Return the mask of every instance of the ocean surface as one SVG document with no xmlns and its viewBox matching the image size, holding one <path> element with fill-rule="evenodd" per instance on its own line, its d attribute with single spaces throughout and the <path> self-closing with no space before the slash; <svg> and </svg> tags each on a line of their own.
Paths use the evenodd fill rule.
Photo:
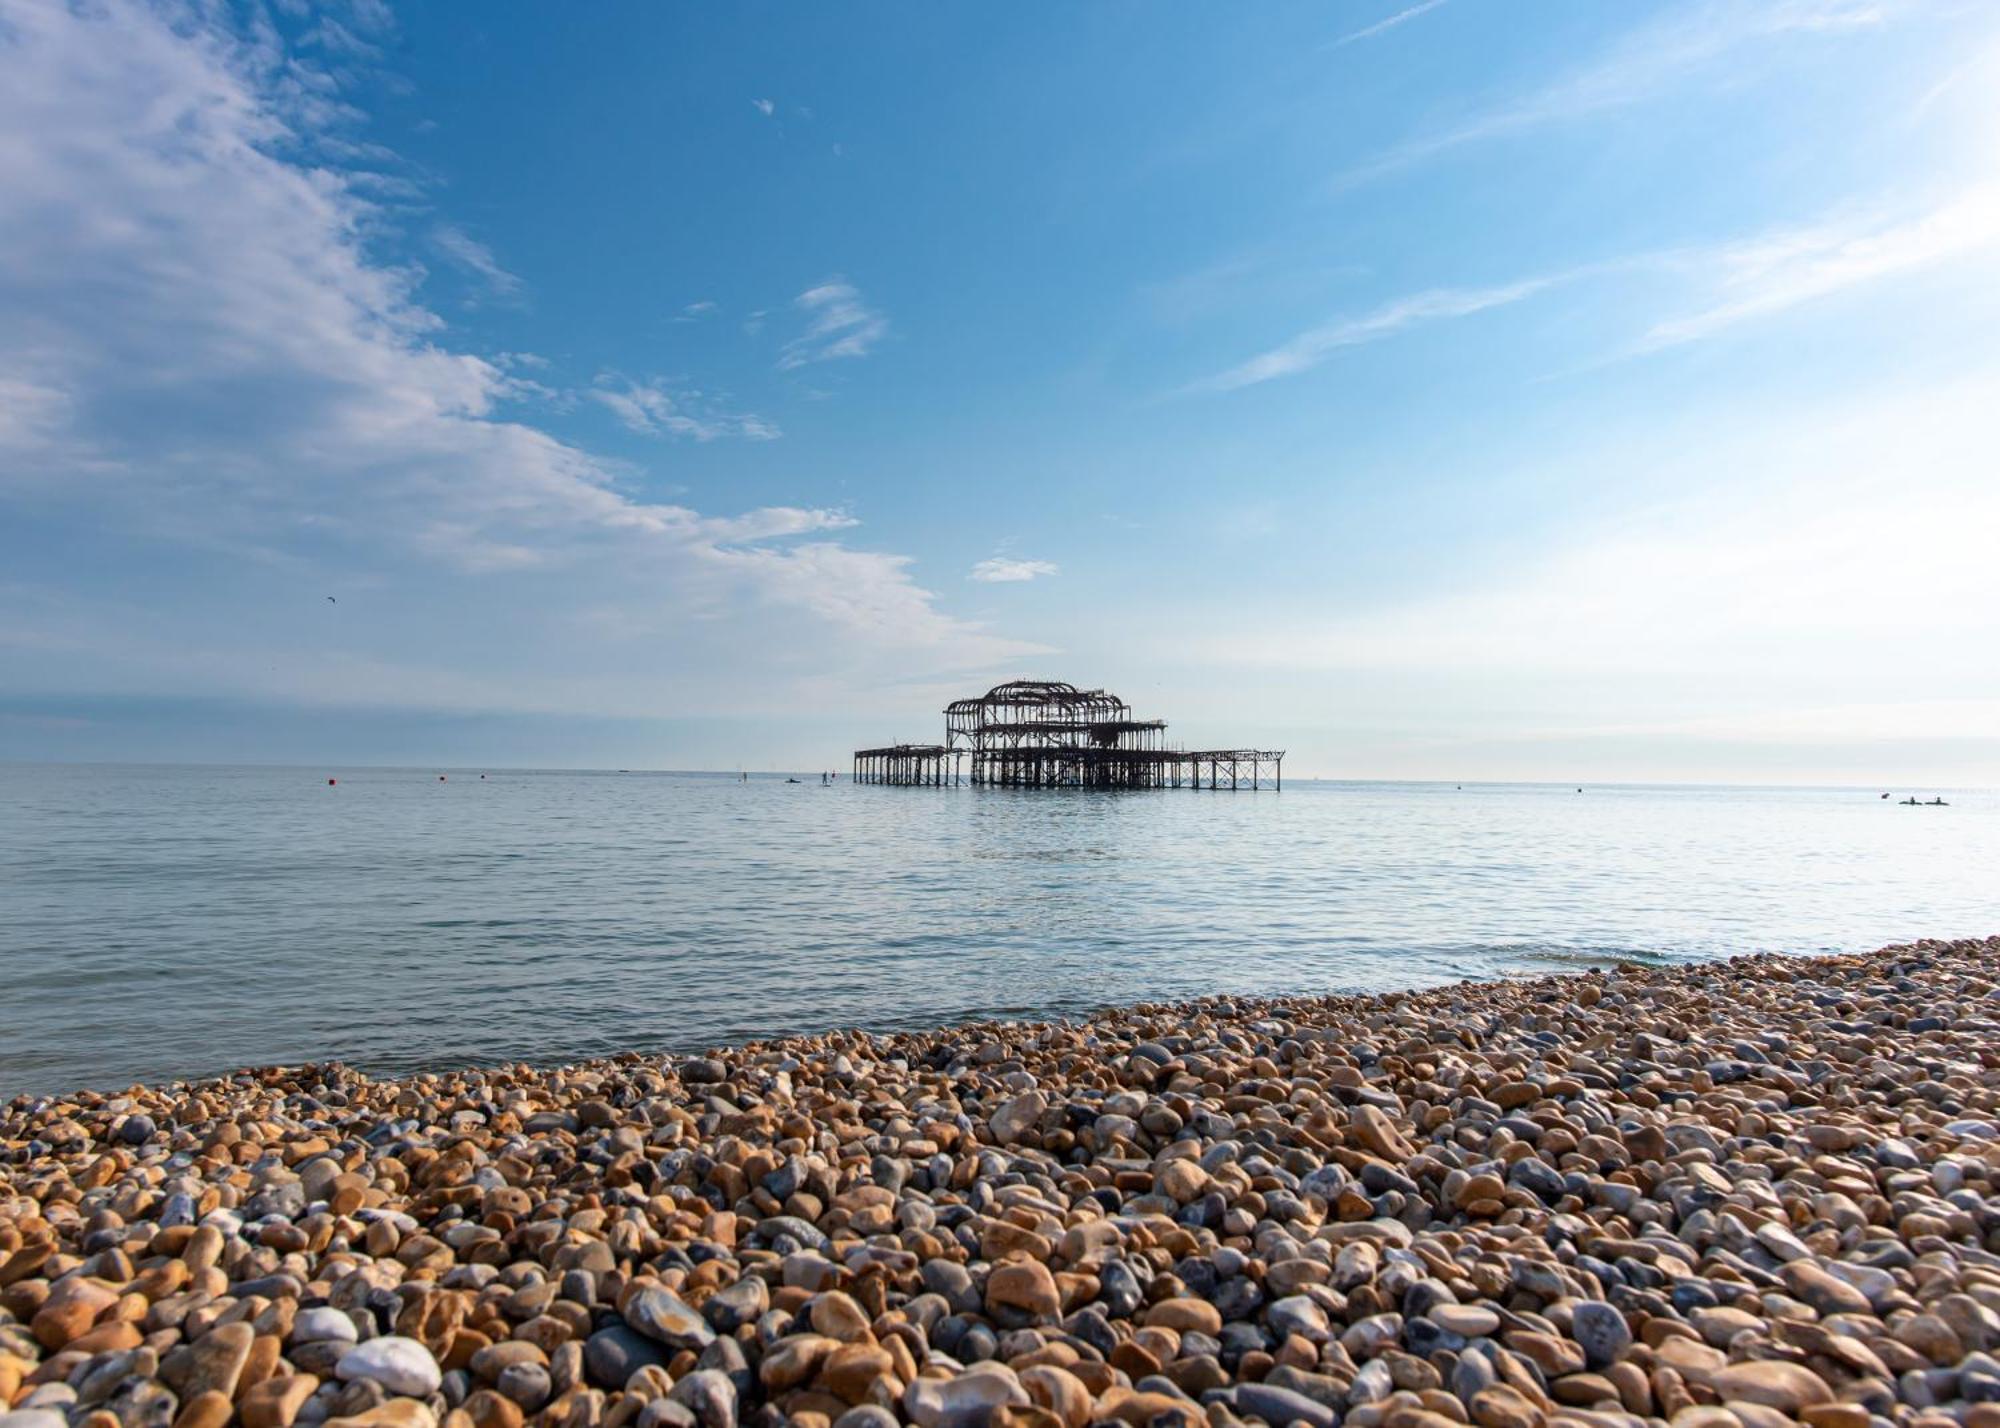
<svg viewBox="0 0 2000 1428">
<path fill-rule="evenodd" d="M 1866 790 L 1289 782 L 1282 792 L 1067 792 L 885 788 L 729 775 L 426 770 L 0 765 L 0 1096 L 191 1077 L 251 1065 L 337 1058 L 378 1071 L 516 1060 L 552 1063 L 629 1049 L 676 1050 L 836 1026 L 896 1029 L 974 1018 L 1076 1015 L 1111 1003 L 1229 993 L 1378 989 L 1635 961 L 1665 965 L 1750 952 L 1865 950 L 1896 940 L 2000 933 L 2000 794 L 1946 790 L 1949 808 L 1906 808 Z"/>
</svg>

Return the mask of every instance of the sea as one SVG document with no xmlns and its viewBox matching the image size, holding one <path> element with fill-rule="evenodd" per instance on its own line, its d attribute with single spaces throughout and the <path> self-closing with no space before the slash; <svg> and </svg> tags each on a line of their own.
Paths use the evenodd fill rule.
<svg viewBox="0 0 2000 1428">
<path fill-rule="evenodd" d="M 1200 997 L 1377 990 L 1634 963 L 1665 967 L 1745 954 L 1868 950 L 1893 941 L 2000 934 L 2000 793 L 1943 789 L 1948 806 L 1908 807 L 1874 789 L 1287 782 L 1282 790 L 1105 792 L 883 787 L 768 774 L 0 764 L 0 1098 L 195 1078 L 253 1066 L 339 1059 L 374 1073 L 520 1061 L 551 1065 L 620 1051 L 675 1052 L 825 1028 L 912 1029 L 968 1020 L 1077 1017 L 1107 1005 Z"/>
</svg>

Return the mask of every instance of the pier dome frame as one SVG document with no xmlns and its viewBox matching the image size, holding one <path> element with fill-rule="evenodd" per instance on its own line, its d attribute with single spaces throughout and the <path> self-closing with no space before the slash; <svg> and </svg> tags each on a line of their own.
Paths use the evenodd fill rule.
<svg viewBox="0 0 2000 1428">
<path fill-rule="evenodd" d="M 1128 702 L 1104 689 L 1085 689 L 1068 682 L 1020 678 L 1004 682 L 979 695 L 953 701 L 945 709 L 945 741 L 941 744 L 902 744 L 855 751 L 852 774 L 856 783 L 923 786 L 978 785 L 1041 788 L 1281 788 L 1283 751 L 1254 749 L 1190 750 L 1168 745 L 1165 720 L 1134 718 Z"/>
</svg>

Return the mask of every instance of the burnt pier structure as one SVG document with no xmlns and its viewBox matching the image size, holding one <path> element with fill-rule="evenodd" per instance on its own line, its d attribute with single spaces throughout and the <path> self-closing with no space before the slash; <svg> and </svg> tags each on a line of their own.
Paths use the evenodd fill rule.
<svg viewBox="0 0 2000 1428">
<path fill-rule="evenodd" d="M 945 710 L 946 731 L 944 744 L 901 744 L 855 751 L 852 777 L 856 783 L 912 786 L 987 785 L 1016 787 L 1137 789 L 1158 788 L 1244 789 L 1281 788 L 1283 751 L 1252 749 L 1190 750 L 1169 745 L 1165 720 L 1134 718 L 1128 703 L 1102 689 L 1086 690 L 1064 682 L 1018 680 L 996 686 L 983 695 L 954 701 Z"/>
</svg>

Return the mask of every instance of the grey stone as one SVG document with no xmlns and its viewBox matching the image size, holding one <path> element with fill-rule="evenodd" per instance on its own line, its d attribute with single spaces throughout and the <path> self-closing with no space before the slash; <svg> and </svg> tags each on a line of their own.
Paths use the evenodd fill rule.
<svg viewBox="0 0 2000 1428">
<path fill-rule="evenodd" d="M 704 1301 L 702 1312 L 710 1324 L 721 1333 L 730 1334 L 742 1325 L 756 1322 L 770 1307 L 769 1288 L 760 1276 L 747 1274 L 733 1284 Z"/>
<path fill-rule="evenodd" d="M 1267 1322 L 1280 1339 L 1296 1333 L 1314 1343 L 1324 1343 L 1330 1336 L 1330 1324 L 1325 1310 L 1310 1297 L 1301 1294 L 1280 1299 L 1269 1305 L 1265 1312 Z"/>
<path fill-rule="evenodd" d="M 299 1311 L 294 1321 L 291 1340 L 294 1345 L 321 1342 L 342 1342 L 353 1343 L 358 1340 L 358 1333 L 353 1319 L 343 1311 L 329 1306 L 319 1306 Z"/>
<path fill-rule="evenodd" d="M 427 1397 L 441 1388 L 442 1372 L 430 1350 L 416 1340 L 401 1336 L 389 1335 L 360 1344 L 341 1356 L 336 1371 L 343 1383 L 366 1379 L 377 1383 L 394 1395 L 411 1397 Z"/>
<path fill-rule="evenodd" d="M 715 1369 L 697 1369 L 674 1384 L 668 1399 L 688 1408 L 701 1428 L 735 1428 L 738 1409 L 738 1392 L 729 1375 Z"/>
<path fill-rule="evenodd" d="M 715 1338 L 715 1332 L 702 1317 L 675 1295 L 663 1289 L 648 1288 L 631 1297 L 625 1308 L 623 1317 L 630 1326 L 646 1336 L 672 1348 L 699 1351 Z"/>
<path fill-rule="evenodd" d="M 607 1389 L 622 1389 L 632 1373 L 647 1365 L 666 1366 L 672 1356 L 664 1346 L 622 1324 L 615 1324 L 594 1334 L 586 1341 L 584 1350 L 586 1371 L 590 1384 Z"/>
<path fill-rule="evenodd" d="M 1601 1368 L 1618 1360 L 1632 1344 L 1632 1336 L 1623 1314 L 1610 1304 L 1597 1300 L 1581 1300 L 1572 1307 L 1571 1338 L 1583 1349 L 1590 1368 Z"/>
<path fill-rule="evenodd" d="M 1303 1395 L 1268 1383 L 1237 1384 L 1233 1397 L 1238 1410 L 1272 1424 L 1304 1424 L 1311 1428 L 1336 1428 L 1341 1416 L 1334 1410 Z"/>
</svg>

